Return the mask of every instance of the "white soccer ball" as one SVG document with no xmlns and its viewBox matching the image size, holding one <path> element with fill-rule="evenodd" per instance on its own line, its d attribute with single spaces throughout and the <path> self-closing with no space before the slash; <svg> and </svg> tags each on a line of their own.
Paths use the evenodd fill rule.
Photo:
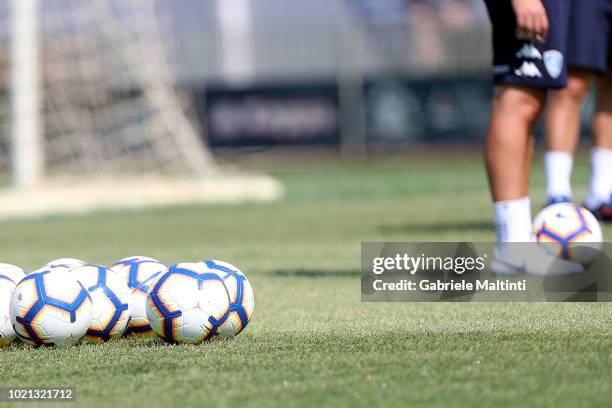
<svg viewBox="0 0 612 408">
<path fill-rule="evenodd" d="M 146 314 L 146 310 L 145 306 L 147 293 L 158 277 L 168 271 L 168 267 L 164 264 L 151 258 L 141 257 L 129 257 L 114 264 L 111 267 L 122 279 L 127 285 L 130 290 L 131 318 L 126 333 L 132 335 L 155 335 L 150 325 Z"/>
<path fill-rule="evenodd" d="M 159 260 L 145 256 L 142 256 L 137 255 L 133 256 L 129 256 L 119 260 L 119 261 L 115 262 L 112 266 L 114 266 L 122 264 L 129 264 L 133 262 L 140 261 L 145 261 L 160 262 Z"/>
<path fill-rule="evenodd" d="M 226 320 L 217 328 L 217 334 L 221 337 L 234 337 L 244 330 L 250 321 L 254 310 L 254 295 L 252 287 L 245 275 L 239 268 L 227 262 L 216 260 L 206 260 L 202 262 L 210 272 L 215 274 L 222 279 L 228 291 L 230 298 L 230 312 Z"/>
<path fill-rule="evenodd" d="M 157 280 L 147 295 L 146 310 L 150 325 L 161 338 L 170 343 L 199 343 L 212 337 L 221 323 L 226 319 L 229 313 L 230 303 L 228 291 L 220 277 L 212 273 L 201 263 L 181 263 L 173 266 Z"/>
<path fill-rule="evenodd" d="M 10 278 L 0 275 L 0 347 L 8 345 L 17 337 L 11 323 L 10 316 L 10 305 L 11 297 L 16 285 Z"/>
<path fill-rule="evenodd" d="M 19 283 L 26 275 L 26 272 L 21 268 L 17 266 L 10 264 L 4 263 L 0 263 L 0 278 L 5 277 L 13 281 L 15 285 Z"/>
<path fill-rule="evenodd" d="M 43 269 L 50 269 L 61 268 L 70 269 L 81 266 L 86 265 L 86 262 L 79 259 L 73 258 L 59 258 L 49 262 L 43 266 Z"/>
<path fill-rule="evenodd" d="M 45 345 L 68 345 L 77 343 L 86 333 L 92 318 L 92 301 L 88 292 L 67 270 L 60 268 L 27 275 L 17 286 L 12 295 L 10 305 L 10 314 L 11 322 L 18 337 L 23 341 L 36 346 Z"/>
<path fill-rule="evenodd" d="M 85 338 L 88 342 L 100 342 L 121 337 L 127 328 L 130 316 L 129 291 L 128 287 L 118 274 L 112 270 L 103 266 L 93 265 L 85 265 L 73 269 L 69 272 L 89 291 L 93 303 L 92 316 Z"/>
<path fill-rule="evenodd" d="M 578 205 L 571 203 L 559 203 L 547 207 L 540 211 L 534 221 L 534 239 L 554 255 L 558 255 L 565 259 L 581 263 L 586 265 L 599 255 L 602 248 L 603 237 L 600 224 L 590 211 Z"/>
</svg>

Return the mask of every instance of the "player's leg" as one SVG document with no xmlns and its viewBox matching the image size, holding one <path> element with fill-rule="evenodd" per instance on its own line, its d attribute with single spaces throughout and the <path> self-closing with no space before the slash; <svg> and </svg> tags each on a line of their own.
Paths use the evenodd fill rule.
<svg viewBox="0 0 612 408">
<path fill-rule="evenodd" d="M 533 152 L 533 127 L 545 104 L 548 89 L 563 87 L 566 81 L 563 58 L 568 12 L 567 3 L 548 0 L 502 2 L 490 0 L 487 4 L 493 27 L 495 89 L 490 123 L 485 151 L 485 159 L 492 197 L 498 244 L 492 266 L 493 273 L 510 274 L 525 272 L 531 274 L 562 274 L 578 272 L 582 270 L 580 265 L 551 256 L 537 246 L 505 244 L 511 242 L 528 242 L 532 240 L 532 225 L 530 203 L 528 195 L 529 177 Z M 525 18 L 514 18 L 522 15 L 518 9 L 527 6 L 528 13 L 541 11 L 544 5 L 545 19 L 550 18 L 550 31 L 538 32 L 521 25 Z M 519 39 L 515 36 L 518 31 L 531 36 L 531 40 Z M 534 37 L 547 38 L 544 44 L 535 44 Z M 535 26 L 544 27 L 549 25 L 548 21 Z"/>
<path fill-rule="evenodd" d="M 493 28 L 494 72 L 496 86 L 493 101 L 491 118 L 486 147 L 485 158 L 491 192 L 499 242 L 525 242 L 531 240 L 531 218 L 528 185 L 533 145 L 531 135 L 534 125 L 544 106 L 548 89 L 565 86 L 565 73 L 563 57 L 569 12 L 568 3 L 549 0 L 503 1 L 488 0 L 487 5 Z M 517 32 L 531 39 L 517 38 Z M 526 24 L 539 19 L 544 19 L 537 24 Z M 546 41 L 536 42 L 535 37 Z"/>
<path fill-rule="evenodd" d="M 598 218 L 608 220 L 612 220 L 612 72 L 609 73 L 597 81 L 597 102 L 596 111 L 593 120 L 594 146 L 591 152 L 591 177 L 588 192 L 584 201 L 585 206 L 595 213 Z"/>
<path fill-rule="evenodd" d="M 523 182 L 522 180 L 523 185 L 529 186 L 530 181 L 531 171 L 533 161 L 535 146 L 535 139 L 533 136 L 533 129 L 527 144 L 525 154 L 525 159 L 523 169 Z"/>
<path fill-rule="evenodd" d="M 578 69 L 571 69 L 568 73 L 567 86 L 554 92 L 549 101 L 546 119 L 546 138 L 548 150 L 544 157 L 547 186 L 547 205 L 562 202 L 569 202 L 572 198 L 572 193 L 570 181 L 573 163 L 573 157 L 579 137 L 582 104 L 589 90 L 592 72 L 588 70 Z"/>
<path fill-rule="evenodd" d="M 567 40 L 567 65 L 583 71 L 573 70 L 567 90 L 558 92 L 553 99 L 548 124 L 548 140 L 551 150 L 574 151 L 569 149 L 576 145 L 579 123 L 580 102 L 588 90 L 588 73 L 601 74 L 610 71 L 612 58 L 612 1 L 606 0 L 589 1 L 573 0 L 571 4 L 571 10 Z M 597 113 L 593 120 L 593 129 L 595 137 L 594 147 L 591 153 L 592 175 L 588 193 L 583 204 L 600 217 L 610 198 L 609 178 L 612 177 L 610 169 L 611 155 L 610 144 L 612 139 L 607 135 L 610 131 L 610 108 L 612 93 L 610 89 L 610 78 L 607 76 L 598 83 L 598 92 Z M 569 173 L 567 169 L 568 158 L 559 158 L 558 154 L 556 159 L 552 159 L 552 164 L 547 163 L 548 187 L 549 196 L 560 195 L 564 189 L 568 190 Z"/>
<path fill-rule="evenodd" d="M 530 201 L 528 195 L 528 186 L 530 163 L 532 152 L 532 139 L 531 135 L 534 124 L 543 109 L 546 99 L 546 90 L 542 89 L 517 86 L 499 86 L 495 88 L 490 125 L 485 151 L 485 159 L 492 197 L 498 242 L 527 242 L 531 240 L 531 220 Z"/>
<path fill-rule="evenodd" d="M 597 80 L 597 104 L 593 122 L 594 140 L 596 146 L 608 150 L 612 150 L 612 71 Z"/>
<path fill-rule="evenodd" d="M 588 191 L 583 204 L 592 211 L 598 218 L 608 221 L 612 220 L 612 1 L 600 1 L 596 2 L 584 2 L 598 6 L 592 13 L 590 26 L 595 27 L 597 31 L 589 30 L 583 30 L 583 32 L 592 33 L 587 47 L 582 47 L 582 59 L 596 70 L 604 75 L 597 81 L 597 103 L 596 110 L 593 120 L 594 146 L 591 152 L 591 177 Z"/>
</svg>

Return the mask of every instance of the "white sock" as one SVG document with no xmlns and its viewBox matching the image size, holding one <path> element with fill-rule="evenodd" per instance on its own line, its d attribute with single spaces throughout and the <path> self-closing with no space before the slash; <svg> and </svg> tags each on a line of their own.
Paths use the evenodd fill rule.
<svg viewBox="0 0 612 408">
<path fill-rule="evenodd" d="M 612 192 L 612 150 L 598 147 L 591 148 L 591 175 L 589 189 L 584 202 L 590 208 L 597 208 L 602 204 L 610 200 Z"/>
<path fill-rule="evenodd" d="M 530 202 L 529 196 L 517 199 L 493 202 L 493 207 L 498 243 L 515 242 L 528 242 L 532 241 L 532 226 Z"/>
<path fill-rule="evenodd" d="M 548 198 L 558 197 L 562 196 L 571 198 L 572 196 L 571 184 L 570 184 L 573 162 L 573 158 L 570 153 L 561 151 L 549 151 L 545 153 L 544 158 L 547 186 L 546 190 Z"/>
</svg>

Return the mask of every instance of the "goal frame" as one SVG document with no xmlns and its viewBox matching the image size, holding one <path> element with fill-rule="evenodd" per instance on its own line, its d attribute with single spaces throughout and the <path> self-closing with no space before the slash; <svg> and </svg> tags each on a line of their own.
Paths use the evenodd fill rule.
<svg viewBox="0 0 612 408">
<path fill-rule="evenodd" d="M 44 173 L 43 118 L 42 107 L 43 89 L 41 78 L 39 39 L 39 0 L 9 0 L 10 38 L 10 103 L 11 109 L 10 118 L 11 160 L 12 186 L 17 189 L 30 189 L 36 187 L 41 181 Z"/>
</svg>

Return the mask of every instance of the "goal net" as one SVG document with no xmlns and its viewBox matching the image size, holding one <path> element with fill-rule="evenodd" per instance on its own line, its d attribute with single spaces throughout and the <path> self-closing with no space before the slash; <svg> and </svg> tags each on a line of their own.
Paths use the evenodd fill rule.
<svg viewBox="0 0 612 408">
<path fill-rule="evenodd" d="M 101 207 L 159 205 L 180 202 L 227 202 L 275 199 L 283 192 L 281 186 L 270 177 L 229 170 L 218 165 L 206 145 L 203 131 L 190 116 L 188 98 L 178 90 L 173 48 L 177 41 L 169 16 L 159 12 L 156 0 L 7 0 L 0 3 L 0 173 L 11 188 L 0 191 L 0 216 L 33 215 L 66 211 L 85 211 Z"/>
</svg>

